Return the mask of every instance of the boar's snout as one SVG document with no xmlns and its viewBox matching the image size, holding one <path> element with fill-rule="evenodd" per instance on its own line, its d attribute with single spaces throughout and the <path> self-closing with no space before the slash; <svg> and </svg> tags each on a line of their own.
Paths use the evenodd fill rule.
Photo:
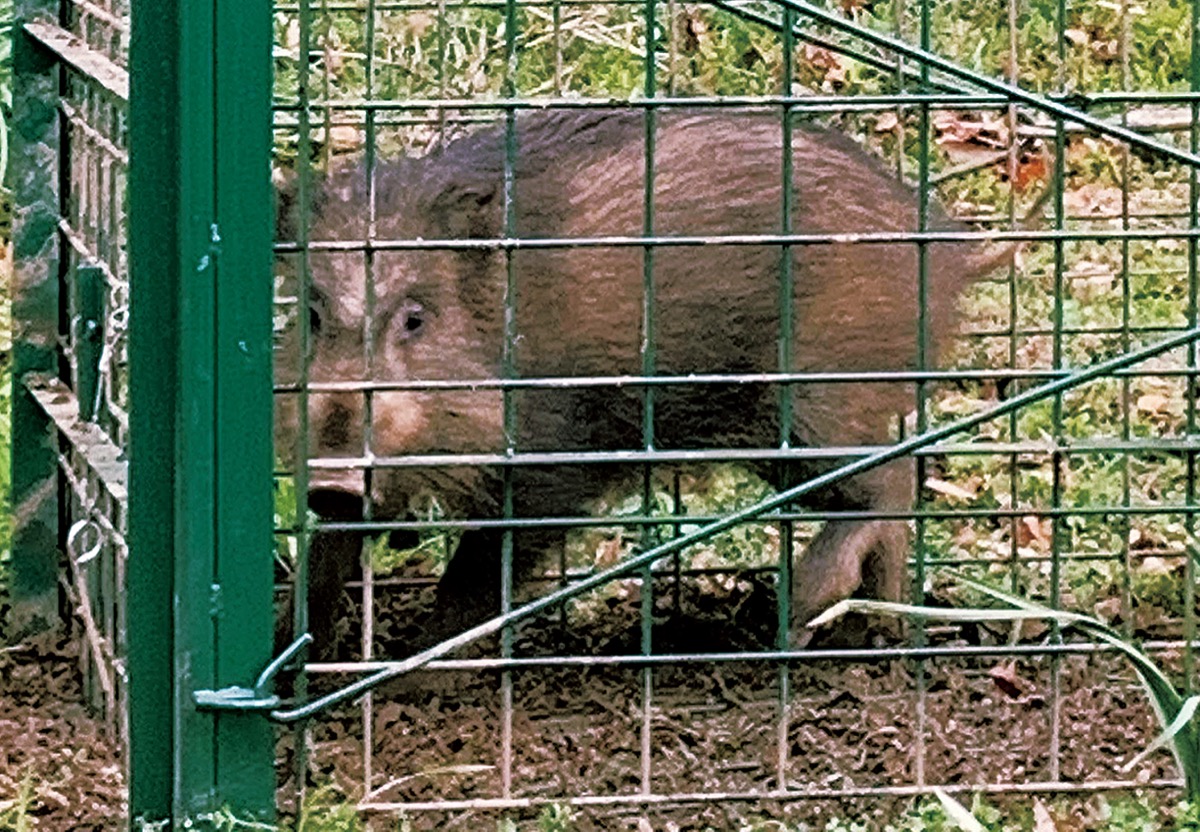
<svg viewBox="0 0 1200 832">
<path fill-rule="evenodd" d="M 321 393 L 311 395 L 309 402 L 310 427 L 315 455 L 321 457 L 354 456 L 364 456 L 361 393 Z"/>
</svg>

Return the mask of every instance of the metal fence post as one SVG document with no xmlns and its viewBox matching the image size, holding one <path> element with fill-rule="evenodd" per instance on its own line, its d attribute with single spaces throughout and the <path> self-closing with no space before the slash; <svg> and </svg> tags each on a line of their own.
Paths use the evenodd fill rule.
<svg viewBox="0 0 1200 832">
<path fill-rule="evenodd" d="M 130 225 L 131 271 L 131 384 L 129 645 L 131 731 L 131 817 L 184 823 L 225 808 L 244 818 L 269 819 L 274 811 L 273 732 L 261 715 L 196 710 L 193 691 L 250 684 L 270 659 L 272 640 L 271 262 L 272 214 L 270 185 L 271 11 L 268 3 L 137 0 L 132 4 Z"/>
</svg>

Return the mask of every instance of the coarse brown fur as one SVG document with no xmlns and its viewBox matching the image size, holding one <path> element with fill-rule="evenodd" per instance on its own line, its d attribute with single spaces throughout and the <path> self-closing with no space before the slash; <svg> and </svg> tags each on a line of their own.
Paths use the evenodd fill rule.
<svg viewBox="0 0 1200 832">
<path fill-rule="evenodd" d="M 651 257 L 655 295 L 654 370 L 661 375 L 774 372 L 779 369 L 781 247 L 777 244 L 637 247 L 519 248 L 512 254 L 517 334 L 512 362 L 519 377 L 607 376 L 642 372 L 644 258 Z M 639 111 L 522 112 L 517 115 L 512 229 L 504 224 L 505 141 L 502 127 L 484 128 L 423 159 L 381 162 L 374 171 L 375 240 L 637 237 L 645 232 L 645 120 Z M 388 251 L 311 254 L 315 329 L 312 381 L 486 379 L 502 376 L 507 265 L 503 252 L 491 251 Z M 911 370 L 918 365 L 918 252 L 914 244 L 846 242 L 794 246 L 794 333 L 791 370 L 857 372 Z M 777 113 L 663 112 L 656 117 L 652 233 L 661 236 L 755 235 L 781 232 L 783 138 Z M 371 398 L 370 447 L 367 454 L 362 393 L 314 393 L 310 398 L 312 454 L 319 458 L 504 451 L 503 396 L 495 390 L 377 392 Z M 915 231 L 918 224 L 916 195 L 849 139 L 829 130 L 798 126 L 794 133 L 794 233 L 847 234 Z M 908 545 L 903 521 L 834 521 L 827 523 L 795 565 L 794 618 L 798 624 L 857 590 L 888 599 L 901 596 Z M 777 385 L 729 385 L 661 387 L 654 394 L 654 447 L 664 449 L 779 447 L 781 439 Z M 643 445 L 643 392 L 636 387 L 517 392 L 514 445 L 518 451 L 635 450 Z M 793 420 L 786 439 L 793 446 L 858 446 L 884 443 L 915 401 L 910 383 L 827 383 L 792 386 Z M 417 495 L 433 492 L 451 517 L 501 517 L 501 472 L 487 467 L 376 467 L 371 473 L 370 499 L 374 517 L 403 518 Z M 518 517 L 577 515 L 623 473 L 617 466 L 514 467 L 514 511 Z M 449 624 L 469 624 L 496 609 L 499 578 L 497 532 L 467 531 L 439 587 Z M 361 164 L 337 166 L 320 190 L 311 240 L 367 240 L 370 196 Z M 943 243 L 928 246 L 928 342 L 932 349 L 952 329 L 959 292 L 979 274 L 975 251 Z M 816 497 L 814 505 L 846 509 L 907 509 L 913 498 L 912 466 L 900 463 L 858 477 Z M 359 539 L 349 533 L 317 536 L 311 570 L 314 597 L 329 603 L 349 574 Z M 313 470 L 310 485 L 317 510 L 354 515 L 365 490 L 361 473 Z M 561 533 L 517 532 L 516 581 L 522 580 Z M 765 478 L 794 482 L 828 468 L 828 464 L 761 465 Z M 930 227 L 956 227 L 932 205 Z M 314 633 L 328 643 L 330 629 L 314 615 Z M 282 417 L 283 433 L 295 432 L 294 410 Z M 373 307 L 374 330 L 363 334 L 367 306 Z"/>
</svg>

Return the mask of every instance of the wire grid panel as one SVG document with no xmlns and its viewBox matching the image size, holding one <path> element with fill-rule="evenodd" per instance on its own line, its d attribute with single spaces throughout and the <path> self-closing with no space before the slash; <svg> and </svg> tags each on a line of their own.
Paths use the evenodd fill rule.
<svg viewBox="0 0 1200 832">
<path fill-rule="evenodd" d="M 126 243 L 127 97 L 128 3 L 121 0 L 80 0 L 64 4 L 58 21 L 37 20 L 28 24 L 26 32 L 61 59 L 60 97 L 56 102 L 60 123 L 59 310 L 59 379 L 40 378 L 30 383 L 31 391 L 59 430 L 58 461 L 65 495 L 61 529 L 68 565 L 64 582 L 79 625 L 85 679 L 91 696 L 121 737 L 125 734 L 124 609 L 126 471 L 122 453 L 128 432 L 125 330 L 128 316 Z"/>
<path fill-rule="evenodd" d="M 1196 325 L 1195 175 L 1150 150 L 1096 137 L 1036 106 L 1026 107 L 821 25 L 790 4 L 402 3 L 277 4 L 276 174 L 281 186 L 278 289 L 279 569 L 299 598 L 292 625 L 318 636 L 301 691 L 321 691 L 755 500 L 778 488 L 1102 358 Z M 886 474 L 745 526 L 467 649 L 290 737 L 293 786 L 306 766 L 356 779 L 364 811 L 407 814 L 420 829 L 474 812 L 520 817 L 572 807 L 577 823 L 610 829 L 642 818 L 703 826 L 768 817 L 804 819 L 856 805 L 882 817 L 925 789 L 1074 793 L 1181 782 L 1165 750 L 1131 773 L 1119 767 L 1159 730 L 1131 670 L 1103 647 L 1052 626 L 882 625 L 848 619 L 810 639 L 798 617 L 853 591 L 945 607 L 982 604 L 962 574 L 1055 606 L 1098 616 L 1146 643 L 1190 687 L 1195 608 L 1187 546 L 1195 504 L 1193 352 L 1184 350 L 998 420 Z M 1129 10 L 1084 10 L 1021 29 L 1015 1 L 964 38 L 955 4 L 928 2 L 889 19 L 880 8 L 857 21 L 917 44 L 927 15 L 930 49 L 958 62 L 961 44 L 981 42 L 990 74 L 1027 87 L 1073 90 L 1114 125 L 1135 125 L 1156 143 L 1187 149 L 1191 119 L 1190 43 L 1155 58 L 1153 26 L 1175 26 L 1164 5 L 1132 24 Z M 770 314 L 760 315 L 742 273 L 769 287 Z M 899 536 L 914 541 L 901 575 L 887 564 Z M 990 264 L 953 299 L 973 263 Z M 761 130 L 774 155 L 752 155 Z M 843 177 L 821 166 L 847 159 Z"/>
</svg>

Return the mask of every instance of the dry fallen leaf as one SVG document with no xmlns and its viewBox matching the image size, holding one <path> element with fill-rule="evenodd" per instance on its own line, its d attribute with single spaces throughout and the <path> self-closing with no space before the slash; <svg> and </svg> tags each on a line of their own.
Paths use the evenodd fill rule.
<svg viewBox="0 0 1200 832">
<path fill-rule="evenodd" d="M 1088 34 L 1084 31 L 1080 29 L 1073 28 L 1067 29 L 1063 32 L 1064 37 L 1073 44 L 1079 46 L 1083 46 L 1087 44 L 1089 40 Z"/>
<path fill-rule="evenodd" d="M 1020 518 L 1016 525 L 1017 540 L 1019 546 L 1034 546 L 1041 549 L 1048 548 L 1051 537 L 1051 525 L 1048 518 L 1041 518 L 1034 516 L 1025 516 Z"/>
<path fill-rule="evenodd" d="M 876 118 L 874 126 L 877 132 L 890 132 L 895 130 L 899 125 L 899 120 L 897 114 L 892 111 L 885 111 Z"/>
<path fill-rule="evenodd" d="M 1044 157 L 1040 155 L 1033 155 L 1022 159 L 1018 163 L 1016 172 L 1015 185 L 1019 191 L 1024 191 L 1033 186 L 1039 185 L 1047 181 L 1049 177 L 1049 167 Z"/>
<path fill-rule="evenodd" d="M 964 501 L 972 501 L 976 499 L 978 495 L 975 491 L 964 488 L 954 483 L 932 477 L 928 477 L 925 482 L 926 487 L 935 492 L 943 495 Z"/>
<path fill-rule="evenodd" d="M 1028 684 L 1017 675 L 1014 661 L 994 666 L 988 671 L 988 675 L 1002 692 L 1011 699 L 1019 699 L 1028 692 Z"/>
<path fill-rule="evenodd" d="M 1149 393 L 1139 396 L 1135 403 L 1136 410 L 1143 412 L 1160 415 L 1169 415 L 1172 402 L 1170 397 L 1155 393 Z"/>
</svg>

